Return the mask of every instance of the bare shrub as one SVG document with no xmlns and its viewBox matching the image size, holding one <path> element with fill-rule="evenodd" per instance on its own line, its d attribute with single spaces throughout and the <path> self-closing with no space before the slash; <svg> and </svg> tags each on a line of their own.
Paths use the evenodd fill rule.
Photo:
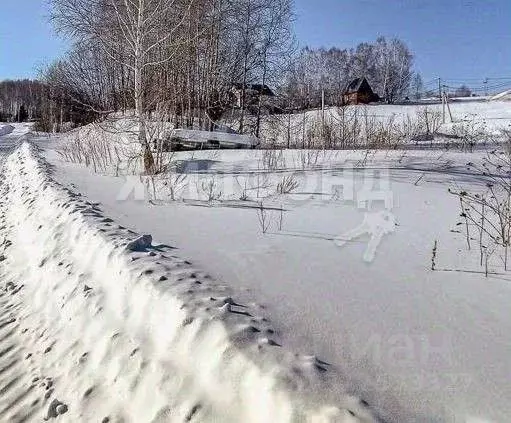
<svg viewBox="0 0 511 423">
<path fill-rule="evenodd" d="M 417 125 L 414 131 L 417 135 L 422 134 L 431 135 L 436 133 L 439 129 L 442 124 L 442 113 L 438 110 L 433 110 L 427 106 L 420 108 L 416 111 L 416 119 Z"/>
<path fill-rule="evenodd" d="M 85 166 L 93 168 L 94 172 L 105 172 L 112 163 L 115 156 L 112 146 L 105 137 L 100 133 L 96 133 L 95 128 L 92 126 L 77 131 L 65 140 L 56 150 L 59 155 L 65 160 L 75 163 L 85 164 Z"/>
<path fill-rule="evenodd" d="M 299 186 L 299 182 L 296 179 L 292 173 L 291 175 L 285 176 L 282 179 L 277 185 L 277 189 L 276 190 L 278 194 L 287 194 L 291 193 L 296 190 Z"/>
<path fill-rule="evenodd" d="M 475 115 L 467 115 L 462 121 L 454 123 L 452 129 L 453 135 L 461 141 L 460 148 L 465 151 L 472 152 L 475 146 L 480 142 L 485 142 L 488 136 L 488 133 L 485 122 L 476 121 Z"/>
<path fill-rule="evenodd" d="M 335 109 L 336 114 L 331 114 L 336 123 L 337 137 L 336 147 L 344 149 L 349 148 L 356 148 L 360 143 L 362 139 L 362 127 L 363 121 L 361 118 L 359 110 L 356 106 L 342 106 Z"/>
<path fill-rule="evenodd" d="M 304 170 L 315 167 L 318 165 L 324 156 L 325 152 L 324 150 L 312 149 L 306 149 L 304 150 L 298 150 L 293 153 L 293 160 L 295 168 L 299 168 Z"/>
<path fill-rule="evenodd" d="M 278 149 L 266 149 L 262 151 L 260 162 L 260 168 L 269 171 L 273 171 L 287 167 L 282 149 L 276 150 Z"/>
<path fill-rule="evenodd" d="M 218 188 L 218 181 L 213 177 L 204 180 L 200 182 L 200 185 L 198 185 L 198 192 L 205 196 L 208 202 L 212 202 L 221 199 L 222 195 L 222 191 Z"/>
<path fill-rule="evenodd" d="M 511 147 L 507 143 L 503 151 L 490 151 L 480 164 L 468 163 L 469 167 L 487 181 L 485 188 L 477 192 L 469 192 L 465 190 L 448 190 L 460 198 L 460 217 L 464 220 L 457 225 L 464 225 L 467 242 L 470 249 L 470 240 L 478 240 L 481 266 L 485 260 L 487 265 L 487 258 L 497 250 L 501 251 L 505 271 L 508 267 L 508 251 L 511 244 L 511 181 L 508 177 L 511 173 Z"/>
<path fill-rule="evenodd" d="M 188 184 L 187 179 L 188 179 L 188 175 L 184 173 L 179 173 L 169 172 L 163 176 L 163 184 L 168 190 L 169 196 L 172 201 L 176 201 L 180 193 L 185 189 Z"/>
<path fill-rule="evenodd" d="M 271 190 L 272 186 L 270 179 L 266 173 L 257 173 L 255 174 L 248 174 L 243 176 L 241 182 L 239 176 L 236 176 L 234 179 L 239 188 L 240 192 L 238 197 L 241 201 L 245 201 L 249 200 L 251 196 L 250 193 L 254 193 L 252 197 L 260 198 L 266 194 Z"/>
<path fill-rule="evenodd" d="M 375 152 L 374 150 L 368 149 L 364 151 L 363 156 L 362 158 L 355 163 L 354 167 L 359 168 L 361 167 L 362 168 L 366 166 L 368 161 L 374 156 Z"/>
<path fill-rule="evenodd" d="M 430 140 L 441 125 L 441 112 L 427 107 L 420 108 L 414 115 L 401 116 L 397 115 L 381 116 L 374 114 L 370 106 L 360 106 L 344 105 L 334 108 L 329 108 L 323 113 L 312 113 L 290 114 L 285 116 L 268 118 L 265 133 L 267 142 L 273 146 L 281 142 L 290 147 L 305 149 L 354 149 L 363 148 L 394 149 L 400 146 L 404 141 L 418 138 L 427 135 Z"/>
<path fill-rule="evenodd" d="M 371 120 L 371 125 L 366 124 L 366 130 L 367 146 L 374 149 L 383 149 L 396 148 L 409 134 L 402 131 L 400 125 L 396 121 L 395 116 L 391 116 L 382 121 L 374 120 L 376 119 Z"/>
<path fill-rule="evenodd" d="M 129 138 L 125 139 L 121 134 L 117 133 L 114 127 L 115 122 L 107 121 L 88 125 L 71 132 L 61 139 L 56 151 L 63 160 L 84 165 L 92 168 L 94 172 L 107 173 L 111 171 L 117 176 L 122 173 L 135 172 L 138 166 L 140 159 L 140 151 L 138 147 L 136 148 L 130 143 Z"/>
<path fill-rule="evenodd" d="M 270 226 L 270 217 L 267 210 L 266 209 L 263 204 L 263 202 L 260 202 L 257 211 L 258 223 L 259 221 L 260 228 L 263 234 L 266 234 Z"/>
<path fill-rule="evenodd" d="M 241 181 L 240 183 L 239 177 L 235 177 L 234 179 L 240 189 L 240 194 L 239 199 L 242 201 L 247 201 L 249 198 L 249 191 L 252 189 L 249 185 L 249 179 L 245 177 L 242 185 Z"/>
</svg>

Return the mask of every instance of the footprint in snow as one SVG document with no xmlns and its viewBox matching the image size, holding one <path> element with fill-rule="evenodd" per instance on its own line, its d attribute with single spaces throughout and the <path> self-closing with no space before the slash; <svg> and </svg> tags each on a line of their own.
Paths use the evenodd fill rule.
<svg viewBox="0 0 511 423">
<path fill-rule="evenodd" d="M 48 409 L 47 416 L 43 419 L 46 421 L 53 418 L 57 418 L 60 415 L 65 414 L 68 410 L 68 406 L 57 399 L 54 399 L 50 404 Z"/>
</svg>

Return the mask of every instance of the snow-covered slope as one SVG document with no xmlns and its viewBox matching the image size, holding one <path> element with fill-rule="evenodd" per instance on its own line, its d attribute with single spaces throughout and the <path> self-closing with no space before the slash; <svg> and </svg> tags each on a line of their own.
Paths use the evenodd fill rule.
<svg viewBox="0 0 511 423">
<path fill-rule="evenodd" d="M 0 414 L 2 421 L 40 421 L 43 417 L 72 422 L 284 422 L 346 422 L 375 421 L 363 402 L 347 394 L 344 387 L 330 384 L 329 365 L 313 356 L 294 355 L 274 342 L 275 329 L 265 317 L 261 305 L 237 303 L 228 287 L 221 285 L 190 263 L 179 258 L 171 246 L 151 244 L 151 237 L 140 237 L 104 216 L 99 207 L 53 181 L 49 165 L 39 157 L 36 147 L 23 142 L 5 161 L 0 201 L 1 277 L 0 310 Z"/>
<path fill-rule="evenodd" d="M 502 101 L 511 100 L 511 90 L 507 90 L 505 91 L 500 93 L 490 98 L 492 99 L 489 100 L 496 101 Z"/>
</svg>

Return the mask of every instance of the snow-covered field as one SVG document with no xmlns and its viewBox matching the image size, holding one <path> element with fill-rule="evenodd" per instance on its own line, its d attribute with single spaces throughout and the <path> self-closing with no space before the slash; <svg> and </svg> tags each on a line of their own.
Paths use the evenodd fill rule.
<svg viewBox="0 0 511 423">
<path fill-rule="evenodd" d="M 117 172 L 92 173 L 90 168 L 64 161 L 55 151 L 63 139 L 28 137 L 38 149 L 25 144 L 5 161 L 2 206 L 5 258 L 0 264 L 4 286 L 4 324 L 0 334 L 8 353 L 0 355 L 1 385 L 13 384 L 0 399 L 5 413 L 32 412 L 34 421 L 62 402 L 67 405 L 63 421 L 145 421 L 286 422 L 355 421 L 496 423 L 510 420 L 511 322 L 509 311 L 511 274 L 504 271 L 499 257 L 492 257 L 489 277 L 485 277 L 476 251 L 468 251 L 464 237 L 457 229 L 460 201 L 447 188 L 479 188 L 484 182 L 466 163 L 479 161 L 486 154 L 439 150 L 379 151 L 219 151 L 183 152 L 172 156 L 173 177 L 110 176 Z M 126 251 L 126 244 L 138 235 L 153 234 L 153 246 L 145 251 Z M 6 145 L 27 129 L 19 128 L 0 141 Z M 431 270 L 432 251 L 436 240 L 436 271 Z M 498 113 L 511 116 L 500 104 Z"/>
<path fill-rule="evenodd" d="M 216 280 L 192 263 L 181 258 L 175 247 L 163 244 L 159 233 L 153 242 L 150 237 L 140 237 L 106 216 L 99 205 L 64 187 L 52 178 L 52 169 L 40 156 L 39 147 L 24 141 L 22 127 L 1 141 L 12 150 L 4 159 L 0 206 L 0 218 L 3 252 L 1 257 L 0 410 L 2 421 L 38 421 L 55 418 L 65 421 L 136 422 L 258 422 L 283 421 L 340 422 L 375 421 L 365 403 L 351 394 L 345 384 L 339 385 L 330 366 L 312 355 L 294 354 L 281 345 L 263 306 L 238 300 L 235 289 Z"/>
<path fill-rule="evenodd" d="M 454 120 L 461 120 L 473 117 L 478 120 L 488 122 L 490 126 L 496 127 L 509 126 L 511 123 L 511 104 L 507 101 L 475 101 L 472 99 L 468 101 L 461 100 L 450 102 L 449 106 Z M 415 110 L 425 107 L 424 105 L 376 105 L 374 106 L 368 106 L 370 113 L 380 116 L 389 116 L 393 115 L 403 117 L 414 114 Z M 432 111 L 441 112 L 443 108 L 441 104 L 426 105 Z M 450 120 L 446 109 L 446 120 Z"/>
<path fill-rule="evenodd" d="M 397 223 L 381 240 L 370 263 L 363 260 L 371 237 L 367 234 L 340 247 L 343 236 L 362 224 L 366 211 L 365 204 L 334 198 L 331 187 L 340 186 L 349 188 L 353 180 L 356 201 L 369 174 L 363 169 L 342 170 L 339 163 L 317 171 L 293 172 L 301 186 L 291 195 L 271 197 L 264 201 L 269 227 L 263 234 L 257 201 L 234 201 L 238 178 L 244 178 L 240 168 L 257 167 L 259 152 L 222 152 L 207 171 L 197 178 L 212 178 L 227 198 L 207 204 L 204 197 L 196 198 L 194 174 L 189 181 L 191 200 L 173 202 L 154 197 L 151 188 L 145 191 L 144 184 L 133 185 L 133 180 L 92 174 L 86 169 L 52 160 L 58 166 L 57 178 L 72 188 L 101 202 L 106 212 L 120 222 L 139 231 L 152 233 L 178 247 L 182 255 L 193 258 L 198 264 L 240 291 L 243 301 L 261 299 L 278 328 L 278 341 L 302 353 L 313 352 L 337 368 L 339 384 L 347 384 L 358 395 L 370 403 L 386 421 L 501 422 L 511 415 L 506 398 L 511 394 L 509 383 L 510 332 L 509 305 L 511 275 L 484 277 L 476 258 L 467 253 L 463 236 L 452 232 L 459 215 L 457 198 L 447 192 L 448 187 L 478 183 L 465 167 L 466 160 L 475 160 L 476 154 L 416 152 L 378 152 L 371 165 L 379 169 L 378 158 L 388 167 L 393 162 L 389 180 L 392 196 L 392 214 Z M 432 249 L 438 239 L 437 267 L 443 271 L 430 271 Z M 364 159 L 362 152 L 347 152 L 352 166 Z M 239 159 L 238 167 L 230 174 L 235 154 Z M 204 160 L 209 163 L 211 152 L 202 152 Z M 385 202 L 378 202 L 374 210 L 382 210 Z M 199 160 L 202 156 L 195 152 L 193 160 Z M 277 182 L 283 173 L 272 176 Z"/>
</svg>

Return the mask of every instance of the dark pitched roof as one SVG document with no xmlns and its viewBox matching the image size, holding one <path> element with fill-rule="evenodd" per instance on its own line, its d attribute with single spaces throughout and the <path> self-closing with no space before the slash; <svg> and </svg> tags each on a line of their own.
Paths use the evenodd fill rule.
<svg viewBox="0 0 511 423">
<path fill-rule="evenodd" d="M 348 84 L 346 88 L 345 93 L 346 94 L 354 93 L 359 91 L 364 82 L 368 85 L 370 90 L 371 89 L 369 84 L 366 78 L 364 77 L 360 77 L 362 78 L 357 78 L 353 80 Z"/>
</svg>

